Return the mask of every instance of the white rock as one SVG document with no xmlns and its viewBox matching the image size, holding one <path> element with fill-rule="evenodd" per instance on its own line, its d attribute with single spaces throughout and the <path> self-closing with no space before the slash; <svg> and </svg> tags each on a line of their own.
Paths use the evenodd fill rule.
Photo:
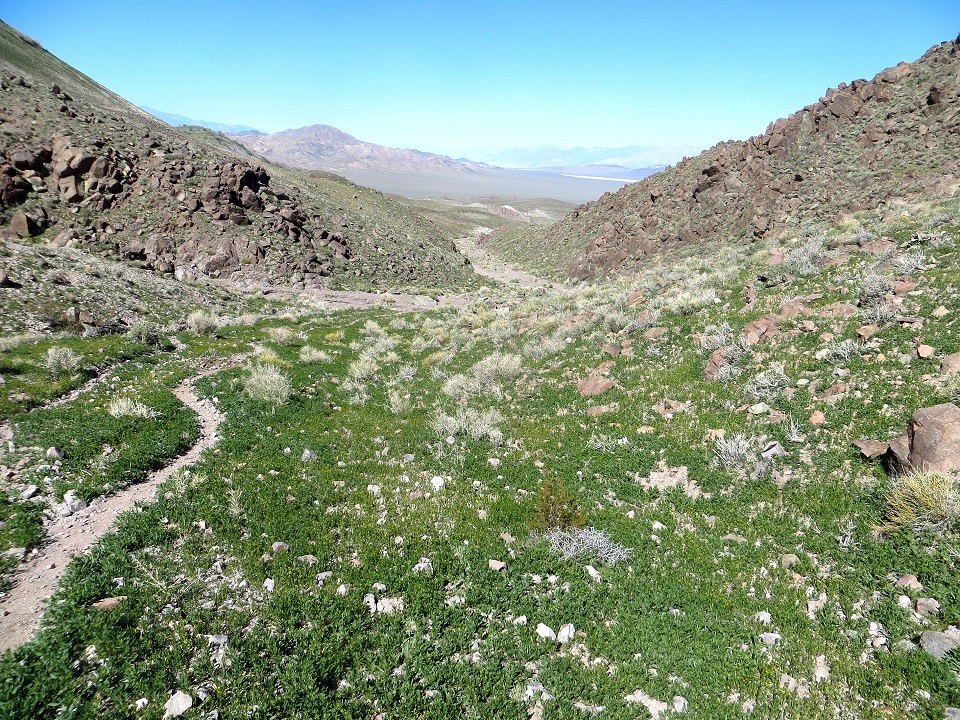
<svg viewBox="0 0 960 720">
<path fill-rule="evenodd" d="M 134 706 L 136 710 L 141 710 L 145 708 L 149 704 L 149 700 L 146 698 L 141 698 L 134 702 Z"/>
<path fill-rule="evenodd" d="M 585 569 L 590 578 L 597 582 L 600 582 L 602 578 L 599 572 L 591 565 L 586 565 Z"/>
<path fill-rule="evenodd" d="M 521 615 L 513 620 L 513 624 L 516 626 L 523 626 L 527 625 L 528 619 L 526 615 Z"/>
<path fill-rule="evenodd" d="M 767 611 L 758 611 L 754 616 L 754 620 L 765 625 L 770 625 L 772 621 L 771 613 Z"/>
<path fill-rule="evenodd" d="M 445 481 L 443 477 L 439 476 L 434 476 L 431 480 L 431 484 L 435 491 L 439 491 L 445 487 Z"/>
<path fill-rule="evenodd" d="M 673 697 L 673 708 L 674 712 L 679 713 L 685 712 L 689 706 L 687 699 L 678 695 Z"/>
<path fill-rule="evenodd" d="M 402 612 L 404 608 L 404 601 L 402 597 L 395 598 L 382 598 L 376 602 L 376 611 L 379 613 L 388 614 L 392 614 L 395 612 Z"/>
<path fill-rule="evenodd" d="M 418 563 L 412 568 L 413 572 L 427 574 L 432 576 L 434 571 L 431 559 L 425 557 L 421 557 Z"/>
<path fill-rule="evenodd" d="M 813 673 L 813 678 L 815 682 L 822 682 L 826 680 L 830 677 L 831 669 L 827 663 L 825 654 L 817 657 Z"/>
<path fill-rule="evenodd" d="M 371 592 L 363 596 L 363 603 L 367 606 L 369 611 L 371 615 L 375 614 L 377 610 L 377 602 L 375 597 Z"/>
<path fill-rule="evenodd" d="M 662 531 L 666 529 L 665 525 L 659 521 L 654 521 L 651 526 L 651 528 L 654 532 L 658 532 Z"/>
<path fill-rule="evenodd" d="M 372 484 L 368 484 L 367 489 L 368 492 L 375 497 L 381 495 L 381 489 L 379 485 Z"/>
<path fill-rule="evenodd" d="M 322 586 L 326 581 L 332 577 L 332 571 L 324 571 L 317 574 L 317 581 L 318 585 Z"/>
<path fill-rule="evenodd" d="M 374 591 L 381 592 L 386 590 L 386 585 L 380 582 L 376 582 L 378 583 L 374 583 L 372 587 L 373 587 Z"/>
<path fill-rule="evenodd" d="M 899 595 L 897 598 L 897 605 L 904 609 L 912 609 L 913 605 L 912 600 L 908 596 L 904 595 Z"/>
<path fill-rule="evenodd" d="M 478 518 L 481 520 L 486 520 L 488 517 L 488 513 L 486 510 L 480 509 L 482 510 L 478 510 Z"/>
<path fill-rule="evenodd" d="M 661 713 L 665 713 L 670 709 L 667 703 L 656 699 L 644 693 L 642 689 L 638 689 L 629 695 L 624 696 L 624 701 L 628 703 L 639 704 L 643 705 L 647 710 L 651 716 L 652 720 L 660 720 Z"/>
<path fill-rule="evenodd" d="M 275 583 L 274 579 L 270 578 L 266 578 L 263 584 L 264 589 L 268 592 L 273 592 L 275 587 Z"/>
<path fill-rule="evenodd" d="M 191 696 L 181 691 L 178 691 L 168 699 L 164 706 L 164 713 L 163 718 L 178 717 L 192 707 L 193 702 Z"/>
<path fill-rule="evenodd" d="M 566 644 L 572 640 L 576 631 L 574 625 L 569 623 L 561 625 L 559 632 L 557 635 L 557 639 L 560 644 Z"/>
<path fill-rule="evenodd" d="M 38 486 L 31 484 L 25 489 L 21 492 L 20 497 L 23 500 L 28 500 L 35 496 L 38 491 Z"/>
<path fill-rule="evenodd" d="M 772 632 L 766 632 L 759 635 L 759 639 L 765 644 L 772 647 L 783 637 L 778 633 Z"/>
<path fill-rule="evenodd" d="M 339 596 L 345 596 L 349 593 L 350 589 L 350 584 L 342 584 L 337 587 L 335 593 Z"/>
<path fill-rule="evenodd" d="M 498 458 L 488 458 L 488 464 L 492 467 L 496 468 L 500 466 L 502 461 Z"/>
<path fill-rule="evenodd" d="M 553 629 L 543 623 L 539 623 L 536 628 L 536 634 L 541 638 L 556 641 L 557 637 Z"/>
</svg>

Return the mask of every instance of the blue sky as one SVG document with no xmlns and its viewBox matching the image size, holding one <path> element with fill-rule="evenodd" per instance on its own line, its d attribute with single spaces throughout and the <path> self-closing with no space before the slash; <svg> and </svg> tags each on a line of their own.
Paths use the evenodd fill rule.
<svg viewBox="0 0 960 720">
<path fill-rule="evenodd" d="M 831 86 L 861 77 L 870 78 L 885 67 L 919 57 L 932 45 L 960 34 L 960 3 L 955 0 L 755 2 L 644 2 L 488 1 L 483 3 L 355 0 L 351 2 L 146 1 L 0 0 L 0 18 L 41 42 L 48 50 L 132 102 L 199 119 L 249 125 L 268 132 L 318 123 L 333 125 L 363 140 L 461 156 L 473 148 L 527 146 L 710 145 L 763 132 L 769 122 L 815 101 Z"/>
</svg>

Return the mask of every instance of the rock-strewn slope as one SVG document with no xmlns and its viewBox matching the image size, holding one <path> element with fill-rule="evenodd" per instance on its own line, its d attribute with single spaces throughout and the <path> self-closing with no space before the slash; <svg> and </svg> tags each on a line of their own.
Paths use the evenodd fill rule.
<svg viewBox="0 0 960 720">
<path fill-rule="evenodd" d="M 843 218 L 858 211 L 896 207 L 898 202 L 953 194 L 960 180 L 957 158 L 960 144 L 960 41 L 937 45 L 915 63 L 903 63 L 879 73 L 872 81 L 857 80 L 830 90 L 818 102 L 771 124 L 766 133 L 742 142 L 725 142 L 654 176 L 578 209 L 557 225 L 539 232 L 530 242 L 565 246 L 573 259 L 568 275 L 576 281 L 634 270 L 646 255 L 692 243 L 777 237 L 811 221 L 842 222 Z"/>
<path fill-rule="evenodd" d="M 138 263 L 156 271 L 190 279 L 216 278 L 278 282 L 303 287 L 350 284 L 365 286 L 461 285 L 473 276 L 466 261 L 436 227 L 378 194 L 331 176 L 309 178 L 279 167 L 267 167 L 243 148 L 212 132 L 168 127 L 86 78 L 7 26 L 0 27 L 0 223 L 9 224 L 7 235 L 29 236 Z"/>
</svg>

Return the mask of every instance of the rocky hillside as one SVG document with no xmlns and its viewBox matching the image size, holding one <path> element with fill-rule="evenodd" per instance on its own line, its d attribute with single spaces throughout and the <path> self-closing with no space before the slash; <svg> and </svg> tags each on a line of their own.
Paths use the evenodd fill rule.
<svg viewBox="0 0 960 720">
<path fill-rule="evenodd" d="M 556 226 L 528 235 L 529 253 L 549 252 L 563 265 L 573 280 L 588 280 L 611 274 L 632 272 L 651 254 L 696 243 L 779 238 L 810 222 L 842 223 L 859 211 L 876 210 L 881 218 L 905 202 L 952 195 L 960 183 L 960 80 L 960 42 L 946 42 L 929 50 L 920 60 L 883 70 L 872 80 L 855 80 L 829 90 L 821 100 L 771 124 L 766 133 L 743 142 L 724 142 L 663 172 L 579 208 Z"/>
<path fill-rule="evenodd" d="M 8 225 L 6 236 L 35 237 L 45 242 L 115 257 L 182 279 L 220 278 L 236 282 L 274 283 L 302 287 L 344 286 L 374 287 L 431 286 L 470 283 L 473 276 L 466 261 L 434 225 L 376 193 L 331 176 L 306 177 L 283 168 L 270 166 L 221 136 L 199 129 L 172 129 L 64 64 L 5 24 L 0 27 L 0 223 Z"/>
<path fill-rule="evenodd" d="M 373 169 L 392 172 L 417 173 L 437 171 L 467 173 L 480 171 L 481 165 L 411 149 L 394 148 L 362 141 L 334 127 L 326 125 L 313 125 L 301 128 L 291 129 L 267 135 L 253 134 L 236 135 L 235 139 L 251 150 L 273 161 L 300 168 L 340 171 L 350 169 Z"/>
</svg>

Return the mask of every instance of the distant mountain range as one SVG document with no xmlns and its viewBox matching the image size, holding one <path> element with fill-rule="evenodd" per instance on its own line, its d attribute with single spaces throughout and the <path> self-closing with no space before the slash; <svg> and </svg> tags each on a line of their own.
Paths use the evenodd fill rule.
<svg viewBox="0 0 960 720">
<path fill-rule="evenodd" d="M 316 125 L 266 134 L 251 127 L 198 120 L 145 107 L 146 111 L 172 125 L 199 125 L 231 136 L 252 151 L 271 161 L 296 168 L 332 171 L 356 183 L 405 197 L 443 197 L 455 199 L 474 199 L 483 197 L 516 198 L 550 198 L 572 203 L 586 202 L 657 172 L 666 166 L 663 158 L 683 157 L 678 148 L 631 148 L 567 149 L 544 147 L 503 151 L 506 168 L 487 161 L 481 162 L 464 158 L 454 158 L 412 149 L 395 148 L 362 141 L 332 126 Z M 634 162 L 645 157 L 657 160 L 646 165 L 628 165 L 605 161 L 618 153 Z"/>
<path fill-rule="evenodd" d="M 497 148 L 479 148 L 463 153 L 474 160 L 506 168 L 561 167 L 596 165 L 613 165 L 634 169 L 668 166 L 677 163 L 685 157 L 694 157 L 705 148 L 694 145 L 646 146 L 598 147 L 562 147 L 545 145 L 532 147 Z"/>
<path fill-rule="evenodd" d="M 219 132 L 232 135 L 249 134 L 260 134 L 260 130 L 244 125 L 234 125 L 211 121 L 202 120 L 198 120 L 174 113 L 170 113 L 144 106 L 140 106 L 140 108 L 173 127 L 186 126 L 191 125 L 204 127 Z"/>
</svg>

